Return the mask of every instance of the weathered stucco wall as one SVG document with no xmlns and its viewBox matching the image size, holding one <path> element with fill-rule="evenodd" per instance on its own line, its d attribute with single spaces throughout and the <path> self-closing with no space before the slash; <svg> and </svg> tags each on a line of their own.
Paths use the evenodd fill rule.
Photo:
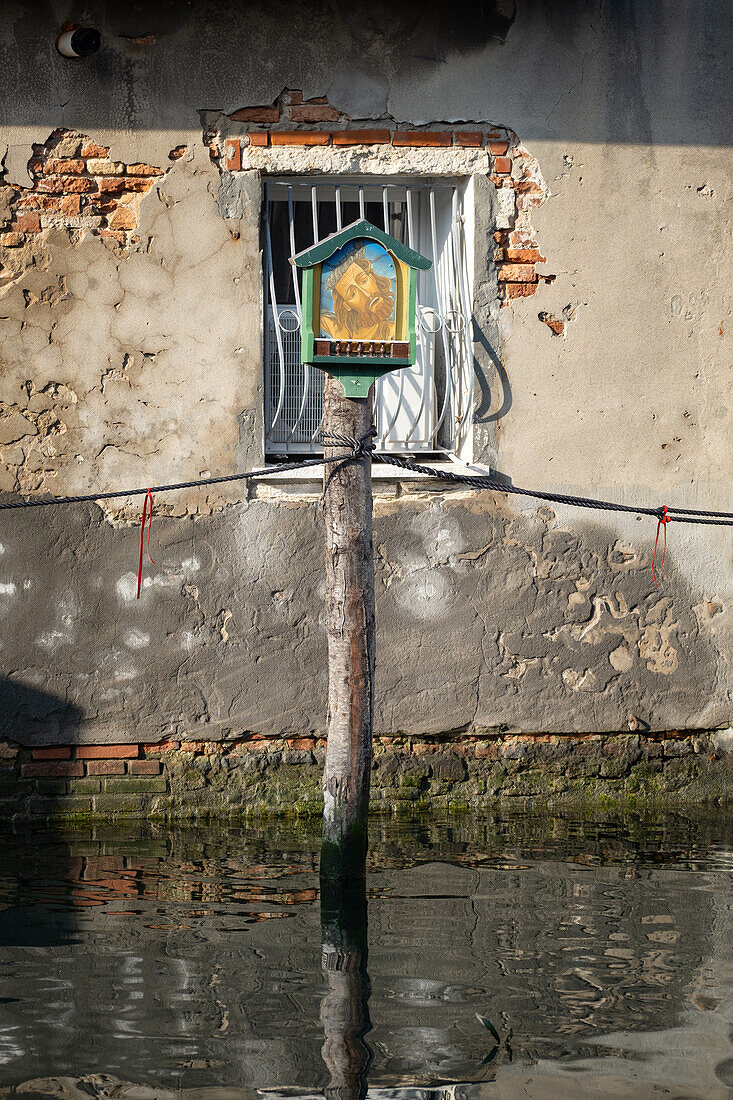
<svg viewBox="0 0 733 1100">
<path fill-rule="evenodd" d="M 535 4 L 518 0 L 454 28 L 444 10 L 262 9 L 196 4 L 184 14 L 150 5 L 141 16 L 93 4 L 104 47 L 94 58 L 69 62 L 54 52 L 55 22 L 31 4 L 8 6 L 1 52 L 4 164 L 0 261 L 0 487 L 5 493 L 79 493 L 246 470 L 262 463 L 260 169 L 284 170 L 283 153 L 249 146 L 248 133 L 266 129 L 239 109 L 272 105 L 287 87 L 321 101 L 321 119 L 302 126 L 483 134 L 481 148 L 423 147 L 409 153 L 414 172 L 479 172 L 479 311 L 475 453 L 516 483 L 637 503 L 730 509 L 729 351 L 730 117 L 720 13 L 712 4 Z M 655 589 L 649 569 L 655 522 L 392 482 L 378 491 L 375 539 L 378 567 L 378 724 L 380 733 L 491 729 L 570 732 L 717 727 L 730 722 L 730 535 L 726 529 L 670 525 L 663 584 Z M 140 501 L 0 514 L 0 668 L 5 702 L 2 735 L 29 744 L 238 738 L 244 731 L 289 736 L 322 732 L 325 702 L 321 537 L 315 485 L 293 481 L 272 486 L 188 491 L 156 499 L 151 565 L 140 602 L 134 592 Z M 498 219 L 524 179 L 516 158 L 505 168 L 486 137 L 497 127 L 524 150 L 542 190 L 531 206 L 533 296 L 509 295 L 500 251 L 512 245 Z M 296 147 L 287 154 L 299 171 L 391 171 L 393 151 L 344 149 Z M 233 135 L 241 139 L 243 165 L 229 164 L 224 143 Z"/>
</svg>

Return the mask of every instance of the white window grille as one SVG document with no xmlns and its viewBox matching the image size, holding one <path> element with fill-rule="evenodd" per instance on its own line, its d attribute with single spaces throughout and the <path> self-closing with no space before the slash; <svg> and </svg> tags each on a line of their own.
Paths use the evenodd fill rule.
<svg viewBox="0 0 733 1100">
<path fill-rule="evenodd" d="M 381 377 L 375 385 L 375 422 L 378 434 L 377 451 L 461 454 L 469 438 L 473 397 L 471 267 L 464 229 L 464 185 L 460 181 L 406 182 L 342 177 L 335 181 L 276 178 L 265 182 L 264 225 L 265 277 L 265 315 L 266 455 L 271 456 L 322 452 L 319 440 L 323 409 L 323 372 L 300 361 L 301 275 L 288 258 L 362 217 L 434 261 L 431 270 L 417 273 L 417 357 L 415 365 Z"/>
</svg>

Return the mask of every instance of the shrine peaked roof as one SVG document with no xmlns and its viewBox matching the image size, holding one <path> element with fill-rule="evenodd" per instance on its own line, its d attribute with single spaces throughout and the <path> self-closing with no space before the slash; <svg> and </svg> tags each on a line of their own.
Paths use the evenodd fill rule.
<svg viewBox="0 0 733 1100">
<path fill-rule="evenodd" d="M 345 244 L 354 239 L 368 239 L 376 242 L 392 253 L 400 260 L 412 268 L 427 270 L 432 266 L 432 261 L 395 239 L 366 220 L 362 219 L 325 238 L 316 244 L 292 257 L 291 262 L 299 268 L 311 267 L 326 260 Z"/>
</svg>

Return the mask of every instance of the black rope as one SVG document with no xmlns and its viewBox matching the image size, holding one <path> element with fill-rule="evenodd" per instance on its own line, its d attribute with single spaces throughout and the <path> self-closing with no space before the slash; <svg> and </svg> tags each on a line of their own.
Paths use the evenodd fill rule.
<svg viewBox="0 0 733 1100">
<path fill-rule="evenodd" d="M 381 454 L 380 461 L 400 468 L 457 484 L 463 484 L 475 489 L 482 489 L 525 496 L 561 504 L 586 508 L 648 515 L 660 519 L 665 515 L 665 507 L 656 508 L 628 505 L 596 499 L 527 489 L 498 481 L 490 477 L 459 474 L 448 470 L 438 470 L 418 464 L 409 459 L 394 455 Z M 733 525 L 733 513 L 713 511 L 698 511 L 670 506 L 666 509 L 669 521 L 722 525 Z"/>
<path fill-rule="evenodd" d="M 336 473 L 345 466 L 362 460 L 366 455 L 374 453 L 376 430 L 372 428 L 359 439 L 331 432 L 321 438 L 325 446 L 346 446 L 351 449 L 346 453 L 278 464 L 262 470 L 154 486 L 61 497 L 37 497 L 0 501 L 0 510 L 70 504 L 143 495 L 148 492 L 157 493 L 261 478 L 284 472 L 291 472 L 324 464 L 335 464 L 327 479 L 324 494 Z M 595 499 L 522 488 L 484 476 L 466 475 L 443 469 L 437 470 L 396 455 L 380 454 L 379 458 L 383 463 L 453 484 L 464 485 L 470 488 L 524 496 L 555 503 L 584 508 L 647 515 L 661 520 L 666 514 L 668 521 L 716 525 L 733 525 L 733 513 L 712 510 L 635 506 Z"/>
<path fill-rule="evenodd" d="M 148 490 L 154 493 L 240 481 L 269 476 L 282 472 L 291 471 L 322 465 L 324 460 L 321 456 L 296 463 L 286 462 L 264 469 L 229 475 L 147 487 L 63 497 L 36 497 L 19 500 L 0 500 L 0 510 L 15 508 L 23 508 L 78 503 L 147 494 Z M 352 453 L 336 456 L 331 461 L 352 458 Z"/>
</svg>

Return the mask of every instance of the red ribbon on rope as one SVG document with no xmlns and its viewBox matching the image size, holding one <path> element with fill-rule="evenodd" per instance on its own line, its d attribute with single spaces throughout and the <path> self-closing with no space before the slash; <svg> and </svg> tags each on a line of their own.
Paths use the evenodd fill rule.
<svg viewBox="0 0 733 1100">
<path fill-rule="evenodd" d="M 662 577 L 667 543 L 666 526 L 670 521 L 669 510 L 667 506 L 663 506 L 660 514 L 658 520 L 653 557 L 651 567 L 655 586 L 658 587 L 657 577 L 655 571 L 655 564 L 660 527 L 664 529 L 664 543 L 660 567 L 660 577 Z"/>
<path fill-rule="evenodd" d="M 148 488 L 146 494 L 142 516 L 141 528 L 137 588 L 137 599 L 139 599 L 141 590 L 144 546 L 144 540 L 146 517 L 148 522 L 147 543 L 145 547 L 151 564 L 156 565 L 149 552 L 150 526 L 151 526 L 153 510 L 153 499 L 151 490 Z M 148 511 L 148 501 L 149 503 L 149 514 Z"/>
</svg>

